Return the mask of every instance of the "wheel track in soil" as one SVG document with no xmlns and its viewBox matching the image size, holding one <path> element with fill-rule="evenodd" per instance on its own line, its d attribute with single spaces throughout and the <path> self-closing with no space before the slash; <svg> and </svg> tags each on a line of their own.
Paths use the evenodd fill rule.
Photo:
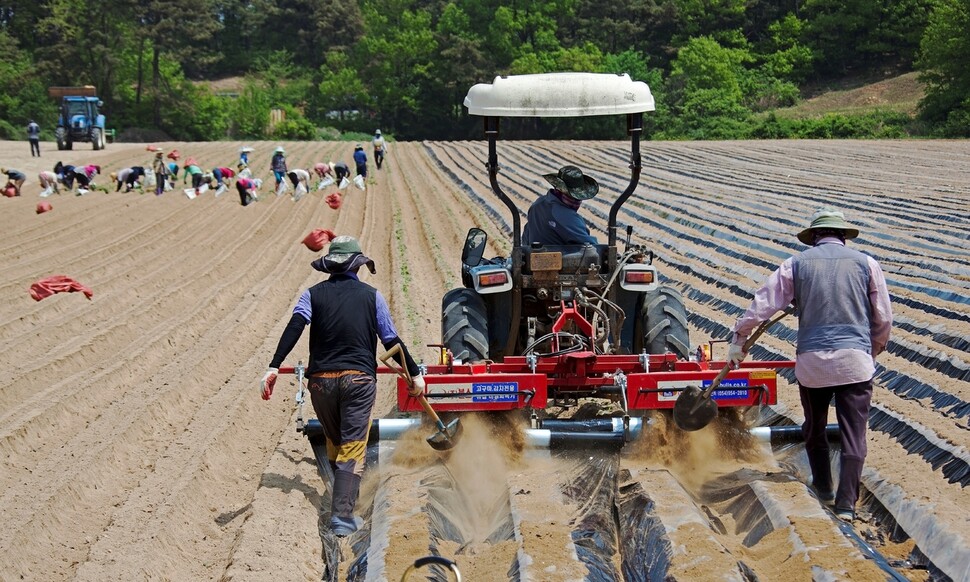
<svg viewBox="0 0 970 582">
<path fill-rule="evenodd" d="M 210 270 L 181 293 L 170 292 L 160 305 L 170 305 L 170 314 L 140 314 L 134 309 L 127 312 L 133 329 L 144 329 L 141 335 L 118 333 L 99 334 L 93 330 L 83 332 L 105 345 L 93 357 L 62 352 L 59 368 L 41 368 L 17 378 L 15 396 L 11 396 L 13 382 L 0 386 L 5 403 L 16 406 L 34 392 L 43 391 L 38 380 L 43 371 L 68 374 L 79 387 L 68 397 L 73 405 L 55 405 L 56 411 L 37 415 L 23 431 L 22 435 L 6 439 L 7 460 L 24 484 L 16 483 L 16 502 L 26 504 L 30 519 L 4 538 L 1 548 L 16 537 L 17 545 L 27 549 L 17 556 L 0 551 L 0 573 L 35 572 L 41 564 L 48 579 L 116 579 L 138 573 L 150 577 L 246 579 L 239 566 L 253 563 L 259 552 L 253 540 L 267 539 L 268 532 L 276 530 L 272 518 L 298 527 L 299 536 L 277 546 L 275 555 L 300 555 L 299 577 L 313 576 L 314 564 L 320 561 L 320 540 L 310 516 L 324 489 L 318 478 L 308 479 L 305 442 L 291 435 L 292 405 L 285 396 L 264 404 L 253 397 L 253 386 L 276 342 L 288 312 L 300 291 L 321 278 L 306 267 L 311 255 L 297 244 L 308 229 L 322 227 L 349 234 L 359 233 L 366 251 L 379 261 L 374 285 L 387 293 L 400 331 L 410 333 L 403 323 L 409 312 L 421 312 L 431 306 L 435 311 L 412 328 L 437 334 L 437 302 L 447 279 L 442 268 L 457 272 L 458 245 L 450 257 L 433 259 L 431 247 L 425 239 L 461 241 L 468 226 L 488 224 L 486 209 L 470 209 L 476 203 L 423 154 L 429 147 L 440 160 L 453 160 L 454 171 L 493 204 L 505 221 L 508 213 L 490 194 L 482 162 L 485 150 L 480 142 L 461 144 L 396 144 L 387 174 L 382 170 L 377 184 L 356 200 L 350 200 L 336 215 L 315 198 L 321 208 L 307 215 L 308 204 L 294 206 L 284 199 L 243 209 L 220 198 L 218 209 L 230 208 L 238 212 L 218 212 L 212 204 L 213 216 L 187 215 L 188 203 L 157 213 L 168 201 L 134 198 L 130 209 L 111 209 L 119 215 L 119 224 L 130 224 L 137 233 L 119 237 L 113 246 L 99 239 L 96 229 L 89 239 L 74 237 L 77 248 L 104 248 L 100 253 L 90 252 L 83 255 L 84 271 L 68 271 L 84 283 L 84 275 L 98 272 L 95 300 L 78 309 L 76 296 L 58 296 L 37 304 L 22 302 L 19 308 L 32 310 L 29 323 L 13 318 L 17 308 L 0 311 L 0 323 L 6 347 L 10 336 L 36 349 L 43 336 L 28 333 L 28 326 L 51 330 L 71 325 L 72 317 L 90 310 L 87 320 L 94 329 L 101 320 L 119 319 L 113 305 L 99 300 L 110 296 L 119 305 L 135 306 L 130 279 L 112 270 L 109 259 L 99 255 L 117 252 L 126 245 L 142 244 L 118 270 L 135 277 L 139 284 L 157 284 L 161 290 L 172 284 L 160 268 L 150 276 L 140 270 L 143 264 L 163 264 L 175 272 L 183 266 L 173 255 L 176 249 L 160 248 L 151 253 L 154 232 L 176 218 L 199 225 L 197 232 L 185 233 L 186 239 L 233 222 L 236 235 L 229 244 L 239 248 L 233 252 L 216 252 L 218 259 L 182 261 L 199 273 Z M 793 160 L 790 165 L 806 164 L 805 190 L 814 179 L 824 188 L 843 193 L 848 187 L 865 197 L 867 174 L 878 176 L 878 188 L 907 176 L 919 176 L 920 168 L 932 167 L 920 153 L 933 150 L 928 145 L 917 144 L 892 171 L 870 171 L 884 158 L 898 154 L 899 148 L 877 144 L 783 144 L 751 145 L 741 154 L 729 144 L 650 144 L 650 150 L 714 168 L 730 165 L 726 160 L 746 160 L 752 167 L 762 165 L 759 182 L 775 177 L 774 184 L 787 184 L 771 167 Z M 512 153 L 499 159 L 508 166 L 499 177 L 502 184 L 508 181 L 518 205 L 527 204 L 542 187 L 539 171 L 548 171 L 542 158 L 554 159 L 569 148 L 569 159 L 590 164 L 589 172 L 609 183 L 622 183 L 622 154 L 601 153 L 605 148 L 599 143 L 568 142 L 568 146 L 540 143 L 514 143 Z M 30 239 L 31 245 L 20 251 L 17 244 L 10 244 L 7 256 L 15 259 L 17 267 L 6 261 L 0 264 L 0 271 L 21 284 L 0 285 L 0 292 L 9 297 L 25 295 L 22 283 L 36 277 L 30 270 L 37 269 L 52 257 L 61 259 L 66 267 L 76 264 L 52 249 L 68 246 L 71 236 L 39 237 L 31 207 L 29 220 L 26 212 L 13 218 L 10 240 Z M 937 495 L 942 511 L 957 514 L 967 499 L 958 486 L 948 486 L 938 491 L 939 473 L 884 434 L 873 431 L 869 465 L 886 474 L 885 467 L 897 467 L 901 457 L 917 463 L 919 480 L 907 479 L 905 473 L 892 478 L 913 497 Z M 764 212 L 763 202 L 735 194 L 743 203 L 737 207 L 762 212 L 734 242 L 718 241 L 722 248 L 772 261 L 771 253 L 748 252 L 743 241 L 754 240 L 785 253 L 792 249 L 791 232 L 800 226 L 801 216 L 809 212 L 816 199 L 794 203 L 774 235 L 768 235 L 784 244 L 762 239 L 767 222 L 780 216 Z M 400 289 L 396 276 L 401 260 L 394 255 L 390 236 L 383 240 L 381 232 L 391 232 L 392 218 L 385 212 L 377 212 L 388 196 L 402 218 L 400 224 L 407 242 L 408 258 L 415 261 L 415 267 L 439 272 L 426 283 L 424 296 L 418 299 Z M 939 419 L 939 413 L 921 403 L 879 390 L 877 400 L 947 441 L 966 442 L 954 419 Z M 87 197 L 72 200 L 54 200 L 57 210 L 48 226 L 71 227 L 78 213 L 91 218 L 87 226 L 110 230 L 97 217 L 108 213 L 109 203 Z M 661 267 L 678 285 L 706 290 L 736 307 L 744 307 L 746 300 L 703 279 L 668 267 Z M 661 169 L 649 170 L 659 177 L 646 180 L 679 192 L 707 190 L 711 175 L 686 181 Z M 294 164 L 309 167 L 321 152 L 335 154 L 347 147 L 340 144 L 288 144 Z M 539 469 L 510 475 L 506 481 L 513 507 L 525 514 L 538 511 L 536 501 L 525 495 L 515 495 L 516 487 L 534 478 Z M 927 219 L 918 223 L 923 230 L 954 231 L 957 227 L 946 215 L 959 206 L 955 203 L 928 205 Z M 411 489 L 417 485 L 406 473 L 383 484 L 391 489 L 390 503 L 403 513 L 410 510 Z M 922 368 L 896 355 L 882 355 L 881 364 L 945 385 L 946 376 Z M 788 511 L 802 523 L 816 523 L 805 514 L 818 506 L 800 483 L 801 488 Z M 741 288 L 750 291 L 770 269 L 758 267 L 733 273 L 730 278 Z M 946 143 L 938 159 L 956 169 L 970 156 L 966 150 Z M 729 212 L 700 211 L 700 204 L 692 213 L 698 223 L 716 224 L 723 231 Z M 424 215 L 435 215 L 435 200 L 461 209 L 455 217 L 437 221 L 419 219 Z M 824 171 L 836 159 L 851 160 L 845 164 L 852 177 L 841 182 Z M 713 547 L 727 547 L 729 557 L 745 554 L 735 538 L 714 536 Z M 660 500 L 695 500 L 676 493 L 676 487 L 650 484 Z M 812 529 L 798 535 L 836 545 L 841 538 L 837 531 L 821 534 Z M 718 306 L 703 304 L 695 310 L 707 320 L 726 321 Z M 934 175 L 920 189 L 931 193 L 945 191 L 947 177 Z M 17 523 L 8 495 L 0 499 L 0 513 L 8 523 Z M 672 246 L 664 252 L 664 261 L 691 263 L 691 259 Z M 780 354 L 791 351 L 786 341 L 765 336 L 764 344 Z M 799 406 L 790 389 L 783 389 L 781 409 L 798 410 Z M 682 573 L 696 553 L 674 556 L 673 571 Z M 902 305 L 917 323 L 932 324 L 930 315 Z M 228 151 L 225 143 L 196 146 L 201 156 L 208 152 Z M 965 322 L 947 322 L 947 330 L 959 336 L 968 334 Z M 719 185 L 706 200 L 714 200 L 741 187 Z M 635 197 L 651 203 L 655 188 L 641 185 Z M 769 565 L 747 555 L 756 572 L 770 576 Z M 903 336 L 921 344 L 936 345 L 930 337 L 914 333 Z M 278 481 L 279 476 L 265 471 L 291 472 L 291 466 L 297 481 Z M 700 533 L 710 520 L 707 515 L 690 518 Z M 13 348 L 18 358 L 39 362 L 44 358 Z M 526 530 L 540 524 L 538 512 L 523 520 Z M 462 558 L 470 571 L 489 565 L 487 560 L 479 564 L 467 557 Z M 274 563 L 279 572 L 290 571 L 288 561 L 284 557 Z M 654 233 L 638 227 L 634 237 L 649 240 Z M 251 293 L 227 298 L 231 287 L 241 287 Z M 768 492 L 769 500 L 792 495 L 791 491 Z M 778 198 L 787 201 L 798 195 L 793 187 Z M 266 160 L 273 144 L 257 144 Z M 106 353 L 120 362 L 107 368 L 103 360 Z M 714 516 L 730 524 L 731 515 L 715 510 Z M 559 509 L 564 517 L 570 515 L 571 504 L 559 504 Z M 675 542 L 686 535 L 680 527 L 672 528 Z M 681 242 L 683 248 L 693 248 L 696 255 L 705 256 L 703 249 Z M 411 167 L 422 168 L 423 179 L 413 178 Z M 281 541 L 290 538 L 292 530 L 278 530 Z M 527 551 L 538 546 L 523 541 L 516 546 Z M 663 223 L 681 232 L 685 227 L 674 221 Z M 854 150 L 872 149 L 871 155 L 854 156 Z M 747 176 L 753 171 L 748 166 L 732 175 Z M 866 232 L 882 229 L 876 223 L 866 224 Z M 903 186 L 899 198 L 918 189 Z M 73 340 L 65 337 L 54 345 L 69 346 Z M 3 355 L 7 370 L 13 368 L 10 355 Z M 36 407 L 47 407 L 45 398 L 35 398 Z M 32 488 L 40 492 L 39 500 L 25 493 Z M 50 561 L 55 553 L 68 561 L 64 563 Z M 421 188 L 424 182 L 444 185 L 436 188 Z M 502 237 L 487 226 L 493 242 Z M 569 527 L 553 528 L 560 535 L 568 534 Z M 943 300 L 925 299 L 929 304 L 947 305 Z M 382 273 L 381 262 L 396 266 Z M 602 214 L 608 206 L 590 205 Z M 60 379 L 57 384 L 68 390 L 67 379 Z M 960 243 L 947 233 L 940 239 Z M 712 265 L 702 270 L 714 273 L 718 266 Z M 630 476 L 635 481 L 644 477 L 641 472 Z M 816 148 L 826 150 L 821 154 L 810 155 Z M 657 201 L 654 207 L 658 212 L 664 203 Z M 413 551 L 420 552 L 423 545 L 417 544 Z M 692 334 L 704 333 L 692 326 Z M 667 516 L 673 523 L 682 518 Z M 685 537 L 692 542 L 699 534 Z M 306 350 L 302 341 L 296 350 Z M 71 410 L 80 410 L 80 420 Z M 205 294 L 222 291 L 222 296 Z M 188 251 L 188 244 L 176 250 Z M 422 252 L 410 253 L 412 246 Z M 543 571 L 534 565 L 533 573 Z M 412 536 L 412 542 L 423 536 Z"/>
</svg>

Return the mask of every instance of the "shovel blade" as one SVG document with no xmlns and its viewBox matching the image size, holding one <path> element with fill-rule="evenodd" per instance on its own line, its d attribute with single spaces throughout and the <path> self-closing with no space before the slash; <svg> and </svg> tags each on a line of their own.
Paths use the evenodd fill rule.
<svg viewBox="0 0 970 582">
<path fill-rule="evenodd" d="M 439 430 L 435 433 L 427 438 L 426 440 L 433 449 L 441 451 L 448 450 L 454 447 L 457 443 L 462 433 L 462 426 L 457 418 L 445 425 L 439 422 Z"/>
<path fill-rule="evenodd" d="M 700 430 L 709 424 L 717 415 L 718 410 L 716 402 L 710 398 L 704 398 L 702 390 L 695 386 L 689 386 L 678 396 L 673 409 L 673 418 L 675 423 L 681 430 L 688 431 Z"/>
</svg>

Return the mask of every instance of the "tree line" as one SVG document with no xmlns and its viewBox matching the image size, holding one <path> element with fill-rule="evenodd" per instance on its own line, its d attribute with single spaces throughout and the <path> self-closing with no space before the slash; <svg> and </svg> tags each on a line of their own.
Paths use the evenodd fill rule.
<svg viewBox="0 0 970 582">
<path fill-rule="evenodd" d="M 970 0 L 613 0 L 609 3 L 575 0 L 8 0 L 0 6 L 0 136 L 21 139 L 27 119 L 35 118 L 50 132 L 56 119 L 56 103 L 46 95 L 48 85 L 95 85 L 111 127 L 141 131 L 146 139 L 331 139 L 343 132 L 369 132 L 377 126 L 400 139 L 478 139 L 482 128 L 461 106 L 468 87 L 498 75 L 564 71 L 624 72 L 651 85 L 659 109 L 646 120 L 649 137 L 656 139 L 726 139 L 764 137 L 839 137 L 970 136 Z M 782 119 L 766 112 L 798 103 L 808 90 L 845 77 L 874 77 L 917 70 L 927 91 L 915 119 L 900 113 L 874 111 L 861 116 L 831 115 L 809 120 Z M 594 121 L 571 126 L 568 135 L 560 123 L 544 120 L 528 126 L 532 136 L 597 138 L 615 136 L 615 129 Z M 233 91 L 217 92 L 199 81 L 241 77 Z M 271 109 L 283 109 L 285 121 L 269 126 Z M 523 128 L 513 123 L 504 131 L 513 136 Z"/>
</svg>

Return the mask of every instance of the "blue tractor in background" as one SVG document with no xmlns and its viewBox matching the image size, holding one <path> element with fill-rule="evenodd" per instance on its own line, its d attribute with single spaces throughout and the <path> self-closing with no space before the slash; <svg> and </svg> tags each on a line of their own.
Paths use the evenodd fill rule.
<svg viewBox="0 0 970 582">
<path fill-rule="evenodd" d="M 92 86 L 80 87 L 49 87 L 49 96 L 61 100 L 55 136 L 58 150 L 72 150 L 74 142 L 89 142 L 93 144 L 93 150 L 99 150 L 104 149 L 106 143 L 105 118 L 98 110 L 104 104 L 96 95 L 96 89 Z"/>
</svg>

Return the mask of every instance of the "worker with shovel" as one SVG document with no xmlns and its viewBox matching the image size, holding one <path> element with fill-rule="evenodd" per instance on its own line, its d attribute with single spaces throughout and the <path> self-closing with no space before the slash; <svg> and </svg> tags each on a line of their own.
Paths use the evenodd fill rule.
<svg viewBox="0 0 970 582">
<path fill-rule="evenodd" d="M 312 263 L 313 268 L 331 276 L 303 292 L 281 337 L 275 354 L 260 384 L 261 397 L 268 400 L 272 393 L 280 366 L 298 341 L 306 324 L 310 325 L 310 354 L 307 368 L 308 386 L 312 404 L 326 436 L 328 459 L 334 474 L 330 526 L 337 536 L 344 537 L 356 531 L 362 523 L 354 514 L 364 464 L 371 414 L 376 401 L 376 353 L 378 336 L 386 350 L 398 345 L 398 363 L 406 368 L 413 379 L 408 390 L 415 395 L 424 392 L 425 382 L 417 365 L 398 336 L 387 303 L 379 291 L 359 280 L 357 271 L 364 266 L 375 274 L 374 262 L 363 254 L 357 239 L 347 236 L 336 236 L 330 244 L 327 254 Z"/>
<path fill-rule="evenodd" d="M 866 433 L 876 356 L 884 351 L 889 340 L 892 317 L 890 301 L 883 272 L 875 259 L 861 252 L 847 248 L 845 241 L 857 237 L 860 231 L 845 221 L 843 212 L 830 208 L 822 208 L 814 213 L 810 226 L 797 234 L 797 239 L 811 248 L 784 261 L 756 293 L 745 314 L 736 322 L 728 354 L 729 362 L 736 367 L 747 356 L 742 345 L 753 329 L 776 312 L 794 302 L 799 320 L 795 372 L 805 419 L 802 428 L 815 491 L 821 502 L 832 505 L 839 519 L 851 522 L 854 518 L 864 460 L 867 454 Z M 841 439 L 839 482 L 837 493 L 833 488 L 828 442 L 825 434 L 829 405 L 834 398 Z"/>
</svg>

